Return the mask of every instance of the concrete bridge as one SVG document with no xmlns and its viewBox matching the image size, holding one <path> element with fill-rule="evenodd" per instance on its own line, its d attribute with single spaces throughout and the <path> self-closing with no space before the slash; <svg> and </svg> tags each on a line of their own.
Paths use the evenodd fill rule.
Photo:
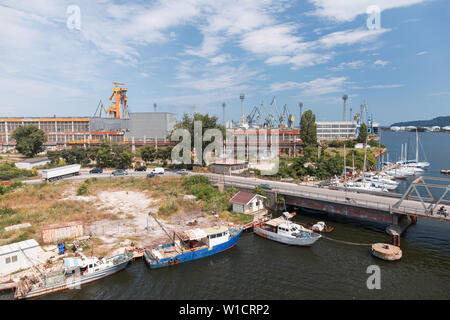
<svg viewBox="0 0 450 320">
<path fill-rule="evenodd" d="M 391 224 L 386 231 L 394 237 L 399 237 L 409 225 L 416 222 L 417 217 L 446 221 L 450 221 L 450 203 L 444 200 L 445 196 L 450 193 L 450 185 L 438 185 L 445 190 L 443 195 L 440 199 L 424 198 L 417 194 L 413 199 L 412 194 L 420 186 L 430 187 L 435 185 L 426 185 L 421 178 L 414 181 L 402 197 L 379 194 L 369 194 L 352 192 L 290 183 L 243 177 L 207 174 L 212 183 L 220 187 L 232 187 L 253 192 L 255 187 L 263 183 L 271 186 L 273 190 L 266 190 L 272 209 L 276 204 L 278 195 L 283 195 L 286 205 L 345 216 Z M 438 210 L 442 205 L 447 211 L 447 216 L 438 214 Z M 399 245 L 399 238 L 393 241 Z"/>
</svg>

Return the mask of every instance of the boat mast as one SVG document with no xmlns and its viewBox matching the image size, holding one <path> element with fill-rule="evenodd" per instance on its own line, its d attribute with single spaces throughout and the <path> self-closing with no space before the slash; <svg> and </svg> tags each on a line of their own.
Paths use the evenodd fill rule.
<svg viewBox="0 0 450 320">
<path fill-rule="evenodd" d="M 346 166 L 346 147 L 344 142 L 344 180 L 345 190 L 347 190 L 347 181 Z"/>
<path fill-rule="evenodd" d="M 168 232 L 163 226 L 156 218 L 151 211 L 150 213 L 149 211 L 149 215 L 151 215 L 157 223 L 166 234 L 169 238 L 172 242 L 173 240 L 174 245 L 178 246 L 181 250 L 182 252 L 185 250 L 178 245 L 176 243 L 172 238 Z M 183 241 L 178 235 L 174 232 L 175 235 L 182 241 Z"/>
<path fill-rule="evenodd" d="M 363 173 L 363 182 L 365 182 L 365 178 L 366 166 L 367 154 L 367 150 L 368 134 L 366 137 L 366 142 L 364 148 L 364 156 Z"/>
<path fill-rule="evenodd" d="M 418 136 L 418 131 L 416 127 L 416 165 L 419 161 L 419 147 L 418 143 L 419 145 Z"/>
</svg>

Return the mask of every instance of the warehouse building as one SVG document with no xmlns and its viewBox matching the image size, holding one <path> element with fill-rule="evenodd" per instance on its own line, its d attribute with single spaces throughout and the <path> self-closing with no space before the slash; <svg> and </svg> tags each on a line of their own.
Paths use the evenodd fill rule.
<svg viewBox="0 0 450 320">
<path fill-rule="evenodd" d="M 21 126 L 34 125 L 43 130 L 48 138 L 45 144 L 48 150 L 75 145 L 98 144 L 104 140 L 108 140 L 114 142 L 126 142 L 134 140 L 138 141 L 155 139 L 160 140 L 166 140 L 168 135 L 172 130 L 177 121 L 177 117 L 175 113 L 158 112 L 146 113 L 129 113 L 129 119 L 106 118 L 96 117 L 71 117 L 61 118 L 53 117 L 43 118 L 39 117 L 15 118 L 0 118 L 0 141 L 3 151 L 13 151 L 15 143 L 12 138 L 13 131 Z"/>
</svg>

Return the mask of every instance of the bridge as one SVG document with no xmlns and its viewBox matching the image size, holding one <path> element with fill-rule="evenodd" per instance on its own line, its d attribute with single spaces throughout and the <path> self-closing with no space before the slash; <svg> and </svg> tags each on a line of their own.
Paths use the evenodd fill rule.
<svg viewBox="0 0 450 320">
<path fill-rule="evenodd" d="M 392 193 L 386 194 L 372 194 L 351 192 L 344 190 L 337 190 L 312 186 L 253 178 L 207 174 L 208 177 L 213 184 L 220 187 L 235 187 L 242 190 L 253 191 L 256 186 L 263 184 L 269 184 L 273 190 L 266 190 L 272 208 L 276 207 L 278 195 L 282 195 L 286 205 L 323 212 L 391 224 L 386 231 L 394 237 L 394 244 L 400 245 L 399 237 L 411 223 L 416 223 L 417 217 L 445 221 L 450 221 L 450 202 L 444 199 L 450 192 L 450 179 L 427 177 L 421 177 L 415 180 L 404 194 L 396 196 Z M 434 198 L 431 192 L 432 187 L 444 190 L 442 195 L 438 199 Z M 447 184 L 429 184 L 427 180 L 439 180 Z M 425 188 L 429 197 L 423 197 L 420 192 L 420 188 Z M 440 214 L 438 210 L 442 207 L 446 209 L 447 215 Z"/>
</svg>

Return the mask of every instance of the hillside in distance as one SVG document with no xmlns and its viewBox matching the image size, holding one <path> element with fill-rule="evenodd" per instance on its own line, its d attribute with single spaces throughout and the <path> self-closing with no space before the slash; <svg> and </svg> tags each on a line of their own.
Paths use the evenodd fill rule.
<svg viewBox="0 0 450 320">
<path fill-rule="evenodd" d="M 404 122 L 398 122 L 391 125 L 392 126 L 410 126 L 421 127 L 425 127 L 440 126 L 438 127 L 450 126 L 450 116 L 440 116 L 442 117 L 437 117 L 431 120 L 420 120 Z"/>
</svg>

